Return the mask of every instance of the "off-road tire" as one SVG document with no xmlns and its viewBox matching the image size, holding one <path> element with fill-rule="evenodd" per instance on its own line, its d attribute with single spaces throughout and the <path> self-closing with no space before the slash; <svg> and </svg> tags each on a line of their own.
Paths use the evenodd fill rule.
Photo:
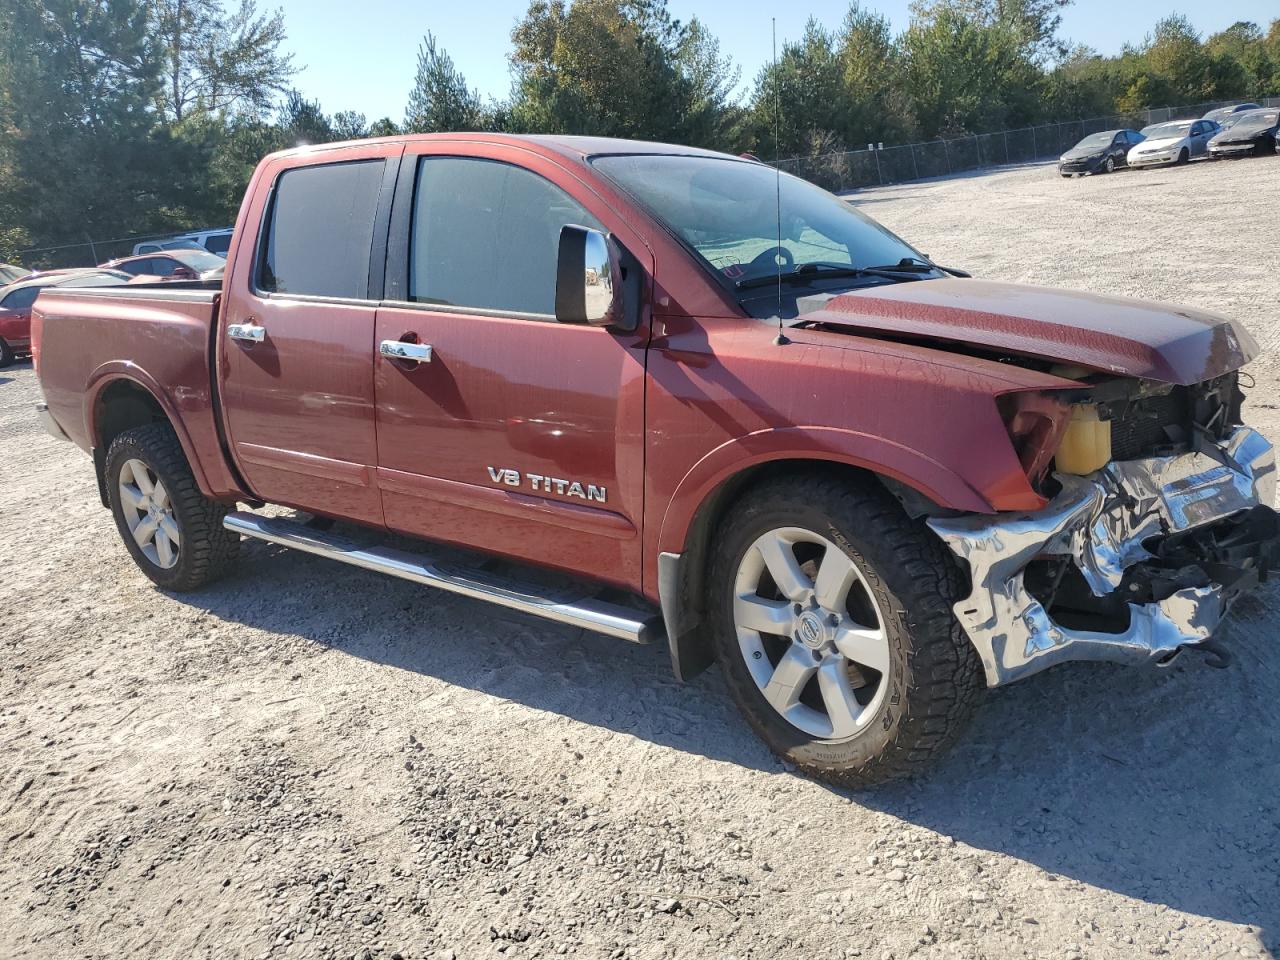
<svg viewBox="0 0 1280 960">
<path fill-rule="evenodd" d="M 953 744 L 973 714 L 985 687 L 979 658 L 952 613 L 952 604 L 964 589 L 964 576 L 946 548 L 921 522 L 910 519 L 892 497 L 871 479 L 860 484 L 840 477 L 818 474 L 768 481 L 749 491 L 731 507 L 716 533 L 709 582 L 712 593 L 709 606 L 714 643 L 733 699 L 756 731 L 776 755 L 810 775 L 843 787 L 861 788 L 917 774 Z M 736 633 L 733 606 L 736 573 L 743 556 L 758 536 L 778 527 L 804 527 L 840 546 L 862 569 L 880 607 L 890 642 L 889 690 L 866 728 L 846 740 L 814 739 L 788 722 L 768 703 L 747 668 Z"/>
<path fill-rule="evenodd" d="M 200 491 L 175 432 L 168 423 L 154 423 L 124 431 L 112 441 L 106 457 L 105 468 L 106 486 L 111 509 L 125 547 L 143 572 L 161 588 L 177 592 L 195 590 L 220 578 L 229 570 L 238 556 L 240 537 L 221 526 L 228 507 L 205 497 Z M 133 459 L 142 460 L 160 480 L 168 492 L 181 537 L 177 561 L 172 567 L 162 568 L 143 555 L 129 530 L 120 499 L 120 473 L 125 463 Z"/>
<path fill-rule="evenodd" d="M 0 369 L 6 368 L 15 362 L 16 356 L 11 346 L 2 338 L 0 338 Z"/>
</svg>

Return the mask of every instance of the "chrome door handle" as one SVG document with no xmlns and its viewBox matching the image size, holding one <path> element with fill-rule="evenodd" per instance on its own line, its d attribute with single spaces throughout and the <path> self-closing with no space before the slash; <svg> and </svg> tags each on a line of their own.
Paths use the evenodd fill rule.
<svg viewBox="0 0 1280 960">
<path fill-rule="evenodd" d="M 227 331 L 228 337 L 236 340 L 259 343 L 265 340 L 265 327 L 248 323 L 228 324 Z"/>
<path fill-rule="evenodd" d="M 393 359 L 415 362 L 420 364 L 431 362 L 432 358 L 432 349 L 431 345 L 395 340 L 385 340 L 380 343 L 379 352 L 382 356 Z"/>
</svg>

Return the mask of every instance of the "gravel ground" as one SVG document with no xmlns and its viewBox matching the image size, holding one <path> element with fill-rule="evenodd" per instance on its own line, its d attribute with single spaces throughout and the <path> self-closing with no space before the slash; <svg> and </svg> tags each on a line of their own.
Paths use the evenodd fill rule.
<svg viewBox="0 0 1280 960">
<path fill-rule="evenodd" d="M 1166 671 L 1078 664 L 994 693 L 961 746 L 926 779 L 862 794 L 836 791 L 788 772 L 746 731 L 714 672 L 683 688 L 671 680 L 664 650 L 633 647 L 249 541 L 238 573 L 212 590 L 182 597 L 159 593 L 133 568 L 96 496 L 88 459 L 41 433 L 30 413 L 38 389 L 28 364 L 0 372 L 0 557 L 0 957 L 427 957 L 948 958 L 1270 957 L 1280 943 L 1280 679 L 1276 651 L 1280 589 L 1241 602 L 1224 638 L 1237 654 L 1234 668 L 1217 672 L 1190 655 Z M 990 277 L 1182 301 L 1240 316 L 1267 347 L 1280 335 L 1280 157 L 1065 181 L 1043 166 L 865 192 L 856 202 L 939 259 Z M 1258 362 L 1250 417 L 1280 439 L 1276 361 Z"/>
</svg>

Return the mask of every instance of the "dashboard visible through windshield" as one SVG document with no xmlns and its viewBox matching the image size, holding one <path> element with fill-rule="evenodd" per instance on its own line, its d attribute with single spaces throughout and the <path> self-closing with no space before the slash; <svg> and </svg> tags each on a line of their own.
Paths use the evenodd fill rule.
<svg viewBox="0 0 1280 960">
<path fill-rule="evenodd" d="M 634 198 L 669 228 L 727 286 L 739 291 L 756 286 L 752 281 L 809 270 L 816 280 L 824 270 L 834 275 L 843 267 L 846 279 L 850 268 L 873 267 L 921 257 L 912 247 L 841 199 L 812 184 L 755 161 L 716 157 L 658 154 L 596 156 L 592 164 Z"/>
</svg>

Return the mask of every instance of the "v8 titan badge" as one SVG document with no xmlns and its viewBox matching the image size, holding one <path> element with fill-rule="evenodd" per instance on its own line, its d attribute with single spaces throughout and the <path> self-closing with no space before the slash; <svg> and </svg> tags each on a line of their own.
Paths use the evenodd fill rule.
<svg viewBox="0 0 1280 960">
<path fill-rule="evenodd" d="M 607 489 L 603 486 L 530 473 L 524 474 L 514 469 L 489 466 L 488 473 L 493 482 L 517 488 L 527 485 L 533 491 L 543 493 L 554 493 L 602 503 L 607 502 Z"/>
</svg>

